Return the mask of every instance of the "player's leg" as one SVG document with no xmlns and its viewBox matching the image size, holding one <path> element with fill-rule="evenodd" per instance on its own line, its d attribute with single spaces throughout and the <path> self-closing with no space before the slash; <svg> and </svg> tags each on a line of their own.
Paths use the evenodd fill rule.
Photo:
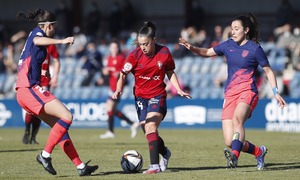
<svg viewBox="0 0 300 180">
<path fill-rule="evenodd" d="M 25 144 L 28 144 L 29 142 L 30 133 L 32 121 L 33 115 L 26 112 L 25 115 L 25 132 L 23 136 L 22 142 Z"/>
<path fill-rule="evenodd" d="M 59 142 L 61 147 L 67 155 L 72 161 L 76 166 L 78 170 L 78 174 L 81 176 L 89 175 L 97 169 L 98 169 L 98 166 L 89 166 L 81 161 L 75 148 L 67 132 L 72 122 L 72 115 L 68 109 L 67 109 L 59 100 L 55 99 L 49 102 L 44 105 L 44 107 L 39 115 L 39 117 L 45 121 L 48 125 L 52 127 L 48 138 L 47 143 L 41 155 L 41 156 L 45 158 L 49 158 L 54 147 Z"/>
<path fill-rule="evenodd" d="M 241 150 L 242 150 L 244 141 L 245 139 L 245 133 L 244 124 L 246 120 L 250 115 L 251 114 L 250 105 L 242 102 L 238 103 L 235 109 L 232 120 L 233 128 L 232 147 L 232 153 L 238 158 L 239 158 Z"/>
<path fill-rule="evenodd" d="M 227 161 L 227 167 L 237 168 L 237 159 L 231 151 L 232 143 L 233 131 L 233 127 L 232 120 L 230 119 L 223 119 L 222 122 L 223 135 L 225 143 L 225 145 L 229 148 L 225 148 L 224 150 L 224 154 Z"/>
<path fill-rule="evenodd" d="M 108 131 L 107 131 L 103 134 L 100 135 L 100 138 L 104 139 L 109 138 L 113 138 L 115 137 L 114 130 L 114 116 L 115 106 L 116 106 L 114 102 L 111 98 L 108 98 L 106 103 L 108 119 Z"/>
<path fill-rule="evenodd" d="M 36 137 L 40 127 L 41 121 L 38 117 L 34 116 L 32 116 L 32 130 L 30 140 L 30 144 L 40 144 L 36 141 Z"/>
<path fill-rule="evenodd" d="M 148 141 L 150 158 L 150 168 L 146 171 L 143 172 L 146 174 L 148 174 L 157 173 L 161 171 L 160 169 L 159 162 L 159 138 L 157 129 L 163 117 L 164 116 L 160 113 L 156 112 L 149 112 L 147 115 L 145 125 L 144 124 L 145 134 Z"/>
</svg>

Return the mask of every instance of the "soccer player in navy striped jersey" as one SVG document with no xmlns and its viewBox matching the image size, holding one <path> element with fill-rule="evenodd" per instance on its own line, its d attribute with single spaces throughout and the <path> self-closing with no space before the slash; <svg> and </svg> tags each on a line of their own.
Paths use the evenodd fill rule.
<svg viewBox="0 0 300 180">
<path fill-rule="evenodd" d="M 259 39 L 258 33 L 259 33 L 257 20 L 253 14 L 249 14 L 248 16 L 239 16 L 234 19 L 231 24 L 232 31 L 231 32 L 232 37 L 217 46 L 210 48 L 201 48 L 193 46 L 184 39 L 179 37 L 179 44 L 184 46 L 191 51 L 203 57 L 221 56 L 225 56 L 228 67 L 228 77 L 225 86 L 225 91 L 222 115 L 222 125 L 225 144 L 232 150 L 225 148 L 224 150 L 224 154 L 227 160 L 227 164 L 229 167 L 236 168 L 239 156 L 241 151 L 252 154 L 257 158 L 257 169 L 261 170 L 265 167 L 264 159 L 267 149 L 265 146 L 256 146 L 245 139 L 245 133 L 244 124 L 251 115 L 258 102 L 258 92 L 255 81 L 255 73 L 259 65 L 262 67 L 270 83 L 274 93 L 274 96 L 282 108 L 286 105 L 285 101 L 278 93 L 276 77 L 273 72 L 266 56 L 258 41 Z"/>
</svg>

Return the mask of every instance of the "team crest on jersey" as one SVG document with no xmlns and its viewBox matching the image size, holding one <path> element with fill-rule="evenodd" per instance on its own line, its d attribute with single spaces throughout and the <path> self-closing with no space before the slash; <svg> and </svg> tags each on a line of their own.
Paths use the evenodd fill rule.
<svg viewBox="0 0 300 180">
<path fill-rule="evenodd" d="M 161 61 L 157 61 L 157 64 L 160 70 L 162 67 L 162 62 Z"/>
<path fill-rule="evenodd" d="M 243 50 L 242 55 L 242 57 L 246 57 L 249 53 L 249 51 L 247 50 Z"/>
</svg>

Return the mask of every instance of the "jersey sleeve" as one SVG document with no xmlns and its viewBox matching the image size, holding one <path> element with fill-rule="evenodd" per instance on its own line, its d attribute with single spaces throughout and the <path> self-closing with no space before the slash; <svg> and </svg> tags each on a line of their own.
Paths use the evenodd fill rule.
<svg viewBox="0 0 300 180">
<path fill-rule="evenodd" d="M 54 58 L 58 59 L 59 57 L 58 50 L 57 52 L 57 47 L 55 45 L 51 45 L 51 56 Z"/>
<path fill-rule="evenodd" d="M 131 71 L 135 65 L 136 60 L 135 59 L 132 53 L 131 52 L 125 61 L 123 67 L 121 71 L 122 73 L 127 75 L 127 74 L 131 72 Z"/>
<path fill-rule="evenodd" d="M 168 53 L 167 54 L 166 67 L 166 71 L 170 71 L 175 69 L 175 63 L 171 54 L 167 48 Z"/>
<path fill-rule="evenodd" d="M 213 48 L 215 52 L 218 56 L 220 56 L 224 55 L 224 53 L 228 45 L 228 41 L 230 41 L 229 40 L 225 41 L 214 47 Z"/>
<path fill-rule="evenodd" d="M 256 50 L 255 55 L 258 62 L 261 67 L 263 67 L 269 65 L 269 62 L 265 53 L 261 47 L 260 45 Z"/>
</svg>

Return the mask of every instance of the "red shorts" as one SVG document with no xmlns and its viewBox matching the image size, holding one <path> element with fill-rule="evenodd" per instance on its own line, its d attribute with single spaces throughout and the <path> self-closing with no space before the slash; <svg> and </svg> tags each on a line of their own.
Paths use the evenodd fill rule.
<svg viewBox="0 0 300 180">
<path fill-rule="evenodd" d="M 18 88 L 17 90 L 16 97 L 19 104 L 23 109 L 29 113 L 36 115 L 40 115 L 39 114 L 45 103 L 49 102 L 56 98 L 55 96 L 50 93 L 50 92 L 45 90 L 41 87 L 37 85 L 36 85 L 31 88 Z"/>
<path fill-rule="evenodd" d="M 228 96 L 225 95 L 223 105 L 222 116 L 222 120 L 227 119 L 231 119 L 233 118 L 233 114 L 238 103 L 242 102 L 247 104 L 250 105 L 251 112 L 254 110 L 258 102 L 258 94 L 251 91 L 246 91 L 237 95 L 228 97 Z M 251 114 L 250 115 L 251 117 Z"/>
</svg>

